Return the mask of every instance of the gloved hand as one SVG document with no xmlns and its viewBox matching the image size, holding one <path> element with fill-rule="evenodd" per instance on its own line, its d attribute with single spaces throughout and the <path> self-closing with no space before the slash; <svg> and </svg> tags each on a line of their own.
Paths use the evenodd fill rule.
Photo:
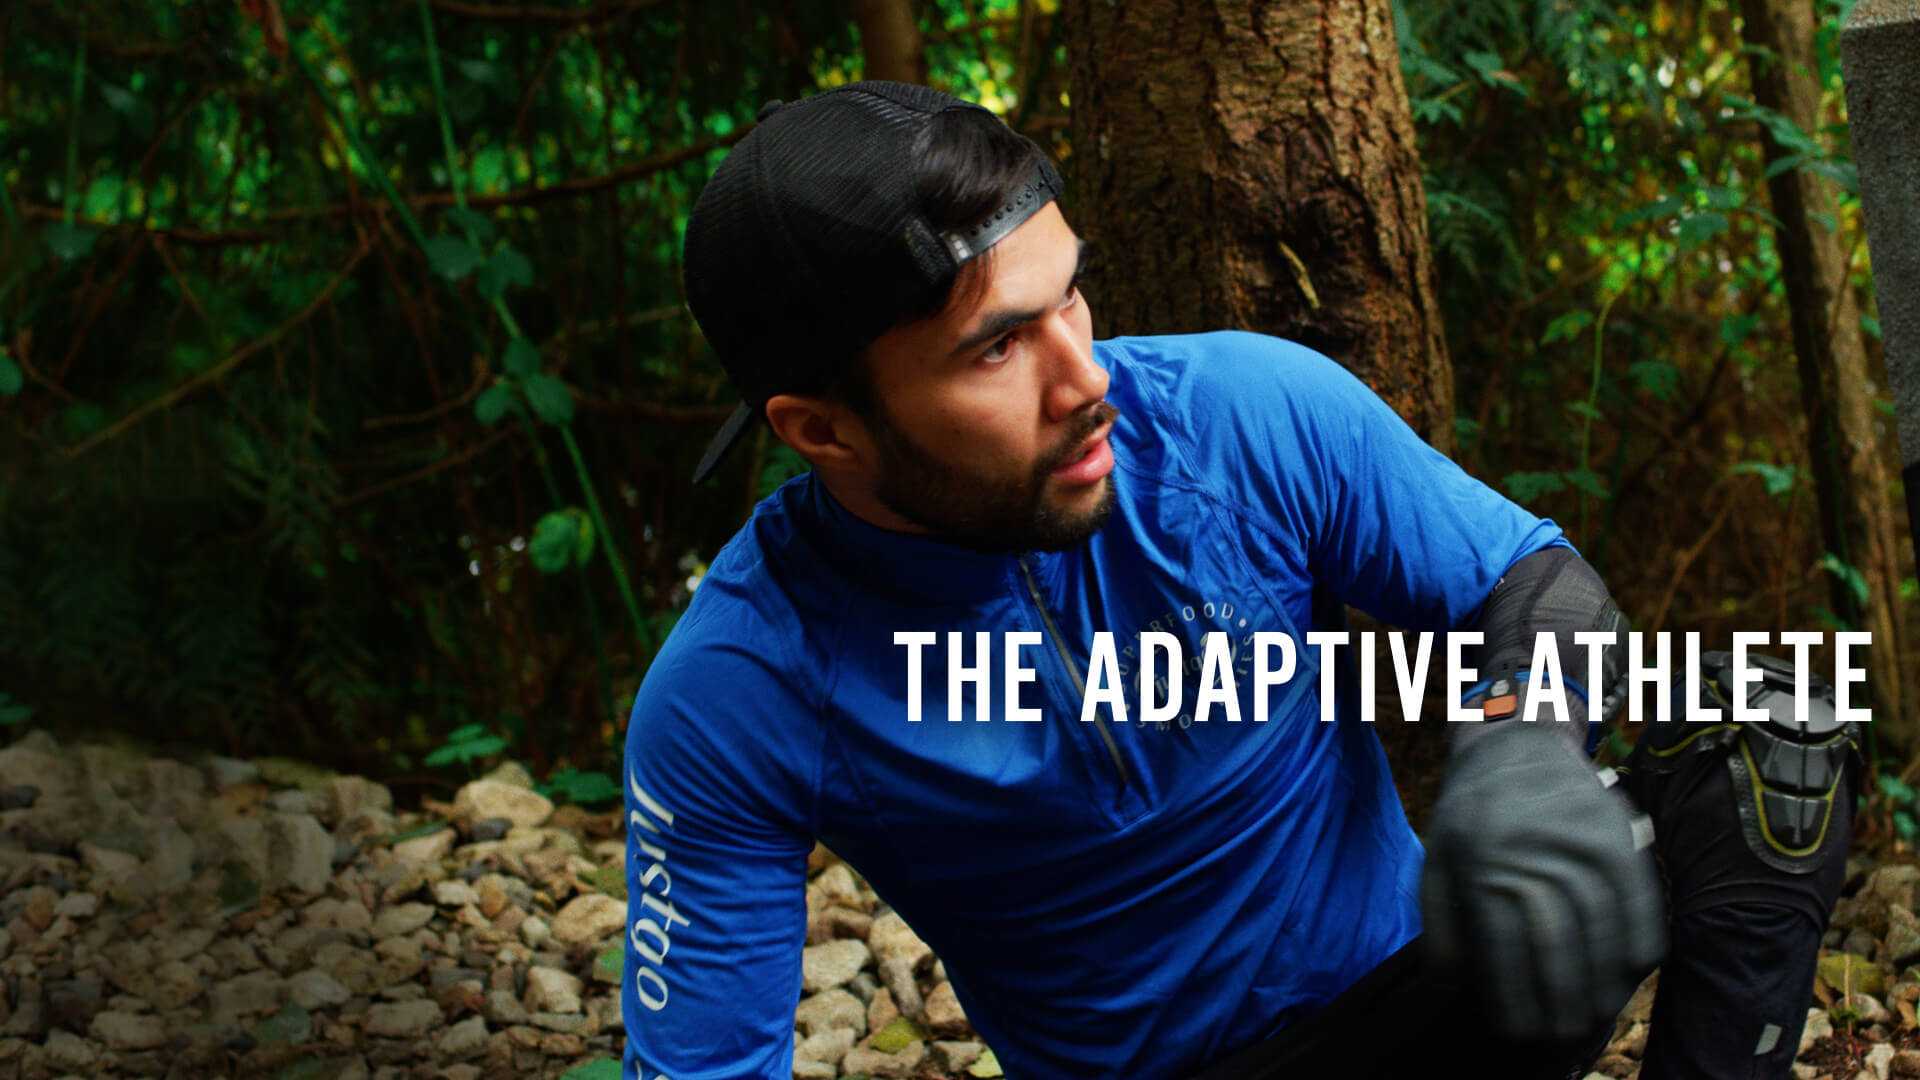
<svg viewBox="0 0 1920 1080">
<path fill-rule="evenodd" d="M 1472 979 L 1488 995 L 1491 1017 L 1512 1039 L 1577 1039 L 1612 1019 L 1642 977 L 1665 954 L 1667 918 L 1652 852 L 1637 846 L 1631 808 L 1621 793 L 1603 786 L 1590 761 L 1551 724 L 1510 719 L 1462 727 L 1431 821 L 1422 889 L 1424 932 L 1433 960 Z"/>
</svg>

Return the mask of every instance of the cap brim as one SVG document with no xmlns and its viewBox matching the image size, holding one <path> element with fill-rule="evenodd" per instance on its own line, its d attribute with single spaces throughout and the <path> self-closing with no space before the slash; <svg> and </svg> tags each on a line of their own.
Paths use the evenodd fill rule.
<svg viewBox="0 0 1920 1080">
<path fill-rule="evenodd" d="M 704 481 L 724 459 L 727 454 L 740 440 L 756 416 L 756 410 L 743 401 L 727 419 L 709 444 L 692 477 L 693 484 L 698 484 Z"/>
</svg>

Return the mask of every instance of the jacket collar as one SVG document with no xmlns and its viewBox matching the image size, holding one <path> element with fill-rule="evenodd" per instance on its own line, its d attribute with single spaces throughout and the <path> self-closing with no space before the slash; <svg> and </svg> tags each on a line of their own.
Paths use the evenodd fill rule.
<svg viewBox="0 0 1920 1080">
<path fill-rule="evenodd" d="M 884 529 L 859 518 L 836 500 L 814 472 L 794 483 L 791 511 L 818 558 L 827 562 L 854 585 L 878 591 L 911 604 L 967 604 L 1000 594 L 1018 583 L 1019 568 L 1016 556 L 984 553 L 928 537 Z"/>
</svg>

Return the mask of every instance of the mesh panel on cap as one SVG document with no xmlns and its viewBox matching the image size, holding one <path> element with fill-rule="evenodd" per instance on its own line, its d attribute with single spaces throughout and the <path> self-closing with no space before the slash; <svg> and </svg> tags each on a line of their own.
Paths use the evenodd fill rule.
<svg viewBox="0 0 1920 1080">
<path fill-rule="evenodd" d="M 729 156 L 703 191 L 688 226 L 684 272 L 690 306 L 733 380 L 751 400 L 763 398 L 781 385 L 823 385 L 849 356 L 888 329 L 905 309 L 919 307 L 950 282 L 954 266 L 950 255 L 927 243 L 929 233 L 918 221 L 911 163 L 916 137 L 930 115 L 952 108 L 978 108 L 936 90 L 910 84 L 871 81 L 836 89 L 772 110 Z"/>
</svg>

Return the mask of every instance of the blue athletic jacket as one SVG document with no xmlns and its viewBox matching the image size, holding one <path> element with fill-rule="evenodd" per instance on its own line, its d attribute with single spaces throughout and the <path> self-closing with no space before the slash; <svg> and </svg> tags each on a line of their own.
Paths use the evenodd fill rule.
<svg viewBox="0 0 1920 1080">
<path fill-rule="evenodd" d="M 1421 847 L 1407 823 L 1374 733 L 1350 717 L 1321 722 L 1315 650 L 1305 643 L 1315 585 L 1397 627 L 1438 630 L 1467 625 L 1508 565 L 1561 539 L 1558 527 L 1517 507 L 1427 446 L 1363 384 L 1330 359 L 1284 340 L 1232 332 L 1098 341 L 1093 353 L 1111 375 L 1114 513 L 1091 539 L 1069 552 L 995 557 L 880 529 L 851 516 L 811 474 L 776 490 L 718 555 L 640 688 L 625 744 L 629 910 L 623 993 L 628 1078 L 789 1077 L 805 930 L 805 864 L 815 837 L 850 862 L 941 956 L 962 1006 L 1011 1077 L 1176 1077 L 1307 1016 L 1417 933 Z M 1000 656 L 992 656 L 987 716 L 948 716 L 946 631 L 985 631 L 1039 631 L 1019 701 L 1043 711 L 1038 723 L 1006 720 Z M 1185 709 L 1175 723 L 1138 723 L 1138 635 L 1168 630 L 1186 645 Z M 1206 631 L 1231 634 L 1242 720 L 1192 722 Z M 1081 721 L 1081 688 L 1095 631 L 1114 633 L 1131 719 Z M 1253 721 L 1250 643 L 1259 630 L 1294 636 L 1298 670 L 1269 696 L 1268 721 Z M 907 655 L 895 631 L 936 631 L 940 645 L 923 650 L 923 719 L 907 719 Z M 1445 674 L 1438 641 L 1428 684 Z M 1390 686 L 1379 697 L 1384 716 L 1398 707 Z"/>
</svg>

